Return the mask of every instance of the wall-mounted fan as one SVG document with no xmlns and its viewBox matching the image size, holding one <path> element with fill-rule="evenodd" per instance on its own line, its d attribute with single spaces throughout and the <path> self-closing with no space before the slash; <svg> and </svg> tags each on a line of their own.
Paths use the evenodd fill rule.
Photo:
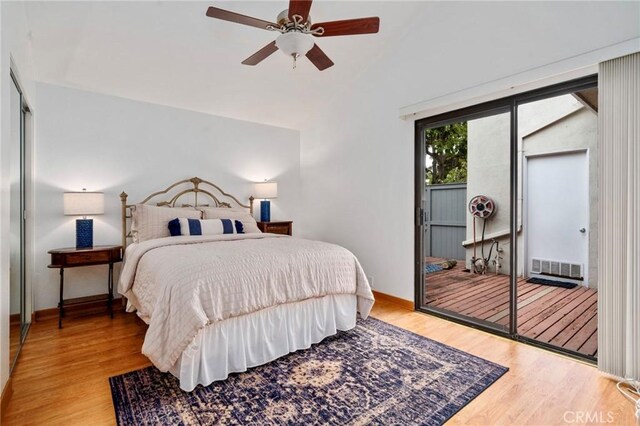
<svg viewBox="0 0 640 426">
<path fill-rule="evenodd" d="M 243 15 L 214 7 L 209 7 L 206 14 L 210 17 L 281 33 L 278 38 L 243 61 L 243 65 L 256 65 L 278 50 L 293 58 L 295 68 L 297 58 L 304 55 L 321 71 L 335 65 L 314 41 L 312 37 L 326 37 L 378 33 L 380 18 L 372 17 L 317 23 L 312 23 L 309 13 L 313 0 L 290 0 L 289 7 L 278 15 L 275 23 Z"/>
</svg>

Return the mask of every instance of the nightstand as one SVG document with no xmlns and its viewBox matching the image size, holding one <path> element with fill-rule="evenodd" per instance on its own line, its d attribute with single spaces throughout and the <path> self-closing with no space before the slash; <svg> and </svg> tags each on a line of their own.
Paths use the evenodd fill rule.
<svg viewBox="0 0 640 426">
<path fill-rule="evenodd" d="M 67 248 L 55 249 L 48 252 L 51 256 L 51 263 L 48 268 L 60 268 L 59 301 L 59 328 L 62 328 L 62 318 L 64 315 L 64 306 L 77 305 L 97 302 L 106 300 L 111 318 L 113 318 L 113 309 L 112 305 L 113 297 L 113 264 L 122 261 L 122 247 L 118 245 L 104 245 L 85 249 Z M 87 266 L 93 265 L 109 265 L 108 274 L 108 293 L 100 295 L 77 298 L 64 300 L 63 294 L 64 290 L 64 269 L 69 268 Z"/>
<path fill-rule="evenodd" d="M 292 221 L 272 221 L 268 222 L 257 222 L 258 227 L 262 232 L 269 233 L 288 235 L 292 236 Z"/>
</svg>

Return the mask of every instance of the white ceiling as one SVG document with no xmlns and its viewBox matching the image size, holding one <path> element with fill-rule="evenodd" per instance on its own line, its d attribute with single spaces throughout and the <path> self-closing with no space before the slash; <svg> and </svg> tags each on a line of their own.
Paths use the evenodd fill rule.
<svg viewBox="0 0 640 426">
<path fill-rule="evenodd" d="M 205 10 L 211 5 L 267 20 L 274 20 L 278 13 L 287 8 L 288 1 L 237 2 L 28 2 L 27 16 L 31 30 L 36 76 L 39 81 L 164 105 L 291 128 L 300 128 L 320 109 L 329 107 L 345 87 L 396 45 L 423 13 L 428 12 L 429 4 L 422 2 L 342 2 L 315 0 L 311 13 L 314 22 L 380 15 L 381 25 L 379 34 L 315 39 L 336 65 L 320 73 L 307 59 L 299 60 L 297 69 L 292 70 L 291 60 L 278 52 L 255 67 L 241 65 L 242 60 L 275 39 L 276 33 L 205 17 Z"/>
</svg>

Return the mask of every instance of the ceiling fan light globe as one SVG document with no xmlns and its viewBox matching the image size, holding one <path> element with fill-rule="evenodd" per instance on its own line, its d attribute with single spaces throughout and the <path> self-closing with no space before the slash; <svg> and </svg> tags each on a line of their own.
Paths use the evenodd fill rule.
<svg viewBox="0 0 640 426">
<path fill-rule="evenodd" d="M 313 39 L 308 35 L 297 32 L 289 32 L 280 35 L 276 40 L 276 47 L 289 57 L 292 56 L 296 57 L 299 56 L 303 56 L 313 47 L 314 43 Z"/>
</svg>

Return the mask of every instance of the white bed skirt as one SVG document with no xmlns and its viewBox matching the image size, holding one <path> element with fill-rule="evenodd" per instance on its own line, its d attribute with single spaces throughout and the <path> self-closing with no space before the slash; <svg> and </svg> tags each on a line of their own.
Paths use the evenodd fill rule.
<svg viewBox="0 0 640 426">
<path fill-rule="evenodd" d="M 329 336 L 336 334 L 338 330 L 348 330 L 355 327 L 357 314 L 357 297 L 353 295 L 332 295 L 298 302 L 280 305 L 251 314 L 232 318 L 211 325 L 201 330 L 170 371 L 175 376 L 180 379 L 180 387 L 186 391 L 192 391 L 198 384 L 207 385 L 215 381 L 226 379 L 230 373 L 245 371 L 249 368 L 267 363 L 287 354 L 301 349 L 305 349 Z"/>
</svg>

